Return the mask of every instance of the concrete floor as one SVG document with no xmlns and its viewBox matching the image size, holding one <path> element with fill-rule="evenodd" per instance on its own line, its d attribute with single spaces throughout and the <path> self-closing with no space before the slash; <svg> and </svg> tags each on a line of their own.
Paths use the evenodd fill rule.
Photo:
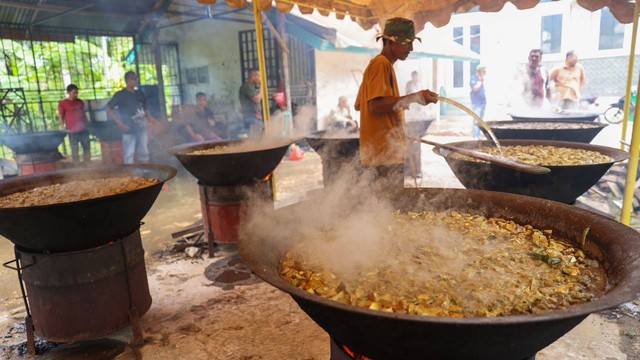
<svg viewBox="0 0 640 360">
<path fill-rule="evenodd" d="M 169 235 L 190 225 L 200 218 L 200 205 L 195 180 L 187 174 L 168 182 L 168 189 L 162 191 L 141 228 L 153 305 L 141 321 L 145 344 L 138 349 L 126 345 L 131 339 L 130 329 L 126 328 L 105 338 L 73 344 L 63 344 L 41 355 L 43 359 L 253 359 L 329 359 L 328 335 L 298 308 L 289 296 L 263 282 L 223 289 L 207 277 L 215 263 L 234 253 L 221 251 L 212 259 L 205 257 L 191 258 L 165 250 L 175 244 Z M 640 359 L 640 301 L 635 301 L 617 309 L 592 315 L 571 331 L 547 348 L 538 353 L 537 360 L 578 359 L 609 359 L 623 360 Z M 14 272 L 1 268 L 0 273 L 0 359 L 23 359 L 25 333 L 17 324 L 25 317 Z M 310 151 L 302 161 L 282 161 L 276 172 L 278 195 L 276 207 L 297 202 L 321 187 L 321 164 L 318 155 Z M 421 187 L 462 187 L 442 158 L 433 154 L 430 147 L 423 147 L 423 177 Z M 444 143 L 469 138 L 470 124 L 465 119 L 453 119 L 449 124 L 433 123 L 428 135 L 432 140 Z M 0 261 L 12 259 L 12 243 L 0 238 Z M 611 143 L 617 140 L 614 128 L 599 136 L 593 143 Z M 605 212 L 615 207 L 602 201 L 584 199 Z"/>
</svg>

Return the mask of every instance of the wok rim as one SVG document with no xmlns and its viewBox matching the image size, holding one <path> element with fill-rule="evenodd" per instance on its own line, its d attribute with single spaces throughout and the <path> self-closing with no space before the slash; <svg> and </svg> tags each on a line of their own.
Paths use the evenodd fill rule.
<svg viewBox="0 0 640 360">
<path fill-rule="evenodd" d="M 157 164 L 127 164 L 123 165 L 102 166 L 91 168 L 77 168 L 57 170 L 48 172 L 37 173 L 0 180 L 0 189 L 15 183 L 23 183 L 27 184 L 38 180 L 44 178 L 55 176 L 72 176 L 77 173 L 88 177 L 79 180 L 90 180 L 100 178 L 100 175 L 106 172 L 113 172 L 114 175 L 119 175 L 119 172 L 127 169 L 136 170 L 148 170 L 160 172 L 169 172 L 166 176 L 161 179 L 156 179 L 158 183 L 149 185 L 125 192 L 111 195 L 102 196 L 76 201 L 64 202 L 42 205 L 23 206 L 17 207 L 0 207 L 0 211 L 17 210 L 42 209 L 64 206 L 80 206 L 89 203 L 103 201 L 106 199 L 118 199 L 129 194 L 141 192 L 152 187 L 161 186 L 167 181 L 175 177 L 178 170 L 170 166 Z M 31 186 L 0 196 L 1 197 L 7 196 L 15 193 L 32 189 L 36 187 L 52 185 L 56 183 Z M 69 182 L 68 180 L 61 183 Z"/>
<path fill-rule="evenodd" d="M 525 146 L 530 145 L 553 146 L 596 151 L 610 157 L 614 160 L 612 161 L 601 163 L 574 165 L 540 165 L 551 169 L 570 167 L 588 167 L 598 165 L 612 164 L 626 160 L 631 156 L 628 152 L 615 148 L 587 143 L 553 140 L 517 139 L 503 139 L 499 141 L 502 146 L 510 146 L 521 145 Z M 486 140 L 479 141 L 475 140 L 462 141 L 447 143 L 446 145 L 456 146 L 468 149 L 475 149 L 479 147 L 490 146 L 496 145 L 492 141 Z M 490 166 L 496 166 L 487 162 L 481 162 L 459 158 L 453 158 L 449 155 L 453 153 L 448 150 L 435 147 L 432 150 L 437 154 L 451 160 L 478 163 Z M 460 145 L 476 145 L 470 147 Z"/>
<path fill-rule="evenodd" d="M 309 293 L 289 283 L 280 277 L 276 270 L 273 282 L 264 268 L 256 269 L 251 267 L 257 263 L 251 253 L 246 250 L 244 243 L 241 238 L 239 245 L 239 254 L 247 266 L 259 277 L 268 284 L 277 288 L 287 293 L 294 298 L 298 297 L 320 306 L 330 307 L 340 311 L 353 312 L 371 317 L 415 323 L 431 323 L 441 325 L 466 326 L 492 326 L 515 325 L 525 323 L 540 323 L 567 320 L 586 316 L 618 306 L 635 298 L 640 294 L 640 281 L 634 284 L 628 284 L 622 288 L 617 284 L 601 297 L 589 302 L 571 306 L 565 309 L 551 311 L 538 314 L 517 315 L 498 317 L 478 317 L 460 318 L 391 313 L 345 304 Z M 528 201 L 542 205 L 547 204 L 566 209 L 570 212 L 581 214 L 595 222 L 615 222 L 619 237 L 635 234 L 635 238 L 639 238 L 637 231 L 616 221 L 590 211 L 556 201 L 516 194 L 474 189 L 428 188 L 417 189 L 405 188 L 418 194 L 436 190 L 460 193 L 480 194 L 495 193 L 510 200 L 514 200 L 526 198 Z M 640 256 L 636 256 L 627 266 L 639 265 L 634 272 L 640 273 Z M 627 245 L 638 255 L 640 255 L 640 242 L 631 243 Z M 290 208 L 297 205 L 293 204 L 283 208 Z M 617 300 L 624 297 L 624 301 Z"/>
<path fill-rule="evenodd" d="M 245 154 L 253 152 L 272 150 L 289 146 L 297 141 L 298 139 L 281 136 L 282 137 L 258 138 L 251 138 L 228 140 L 230 139 L 212 140 L 197 142 L 190 142 L 172 147 L 166 150 L 170 154 L 179 158 L 182 157 L 196 158 L 215 157 L 227 156 L 235 154 Z M 265 146 L 255 149 L 250 149 L 241 151 L 229 152 L 214 154 L 188 154 L 193 151 L 207 149 L 217 145 L 228 145 L 241 144 L 247 142 L 255 141 L 259 144 L 261 140 L 267 141 Z M 271 142 L 276 140 L 279 142 L 273 143 Z"/>
<path fill-rule="evenodd" d="M 595 125 L 590 127 L 585 128 L 573 129 L 568 128 L 548 129 L 542 129 L 502 128 L 498 127 L 497 129 L 501 130 L 518 131 L 528 131 L 532 130 L 539 131 L 561 131 L 582 130 L 586 130 L 603 129 L 610 124 L 601 123 L 592 121 L 552 121 L 541 119 L 539 120 L 524 120 L 518 121 L 514 120 L 492 121 L 486 121 L 486 123 L 490 128 L 494 125 L 507 124 L 515 124 L 538 123 L 567 124 L 574 124 Z"/>
</svg>

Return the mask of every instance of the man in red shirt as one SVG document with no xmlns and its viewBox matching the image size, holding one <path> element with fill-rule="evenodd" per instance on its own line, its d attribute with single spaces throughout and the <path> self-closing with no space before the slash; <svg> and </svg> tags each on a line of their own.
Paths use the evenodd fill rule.
<svg viewBox="0 0 640 360">
<path fill-rule="evenodd" d="M 68 129 L 73 162 L 75 165 L 79 165 L 79 152 L 78 143 L 81 144 L 83 151 L 83 164 L 87 165 L 91 161 L 89 132 L 87 128 L 87 121 L 83 101 L 78 98 L 78 86 L 71 84 L 66 87 L 68 98 L 59 102 L 58 111 L 60 127 Z"/>
</svg>

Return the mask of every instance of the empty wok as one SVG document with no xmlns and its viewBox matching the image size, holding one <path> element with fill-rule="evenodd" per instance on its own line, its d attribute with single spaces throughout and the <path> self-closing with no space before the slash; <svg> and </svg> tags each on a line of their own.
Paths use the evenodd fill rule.
<svg viewBox="0 0 640 360">
<path fill-rule="evenodd" d="M 115 177 L 140 177 L 156 179 L 158 183 L 150 186 L 119 194 L 79 201 L 47 205 L 10 208 L 0 208 L 0 234 L 24 249 L 39 252 L 61 252 L 85 250 L 119 239 L 130 234 L 140 226 L 140 222 L 151 207 L 159 193 L 164 182 L 175 176 L 176 170 L 172 167 L 147 164 L 149 165 L 128 165 L 83 169 L 68 169 L 7 179 L 0 181 L 0 196 L 4 196 L 38 187 L 78 180 L 85 180 Z"/>
<path fill-rule="evenodd" d="M 547 174 L 529 174 L 487 163 L 455 158 L 447 150 L 434 148 L 434 152 L 443 156 L 455 175 L 466 188 L 507 192 L 531 196 L 568 203 L 572 203 L 581 195 L 598 182 L 599 180 L 615 162 L 626 160 L 630 154 L 618 149 L 595 145 L 573 142 L 534 140 L 504 140 L 500 142 L 502 146 L 531 145 L 551 146 L 590 150 L 599 152 L 612 158 L 610 162 L 597 164 L 562 166 L 544 166 L 552 170 Z M 464 141 L 447 144 L 453 146 L 470 149 L 474 149 L 485 146 L 493 146 L 490 141 Z"/>
<path fill-rule="evenodd" d="M 534 355 L 570 330 L 591 313 L 611 308 L 635 298 L 640 291 L 640 233 L 615 221 L 579 208 L 556 202 L 513 194 L 465 189 L 405 189 L 393 198 L 396 202 L 396 207 L 403 210 L 455 210 L 505 218 L 542 229 L 552 229 L 554 234 L 566 238 L 576 245 L 580 244 L 584 228 L 590 228 L 586 242 L 582 249 L 601 262 L 607 274 L 611 287 L 604 296 L 591 302 L 578 305 L 562 310 L 539 314 L 489 318 L 462 318 L 434 317 L 383 312 L 343 304 L 309 293 L 290 284 L 279 276 L 279 262 L 290 247 L 303 239 L 304 223 L 291 223 L 287 228 L 290 235 L 288 245 L 273 240 L 271 232 L 252 233 L 248 232 L 241 235 L 239 250 L 245 264 L 265 281 L 291 295 L 301 308 L 335 340 L 346 345 L 354 352 L 378 360 L 394 359 L 467 360 L 521 360 Z M 293 215 L 317 211 L 317 204 L 312 200 L 276 210 L 277 218 L 291 219 Z M 345 257 L 339 261 L 348 261 L 350 253 L 337 254 Z"/>
</svg>

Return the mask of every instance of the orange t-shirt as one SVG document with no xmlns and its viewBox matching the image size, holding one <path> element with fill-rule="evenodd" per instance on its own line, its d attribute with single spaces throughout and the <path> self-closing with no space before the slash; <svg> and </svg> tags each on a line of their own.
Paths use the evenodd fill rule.
<svg viewBox="0 0 640 360">
<path fill-rule="evenodd" d="M 390 112 L 374 113 L 369 110 L 368 101 L 379 97 L 400 96 L 392 63 L 384 55 L 379 55 L 372 59 L 363 74 L 363 80 L 359 90 L 356 102 L 360 112 L 360 160 L 362 165 L 369 166 L 375 166 L 399 164 L 403 164 L 406 146 L 402 126 L 403 109 Z"/>
</svg>

